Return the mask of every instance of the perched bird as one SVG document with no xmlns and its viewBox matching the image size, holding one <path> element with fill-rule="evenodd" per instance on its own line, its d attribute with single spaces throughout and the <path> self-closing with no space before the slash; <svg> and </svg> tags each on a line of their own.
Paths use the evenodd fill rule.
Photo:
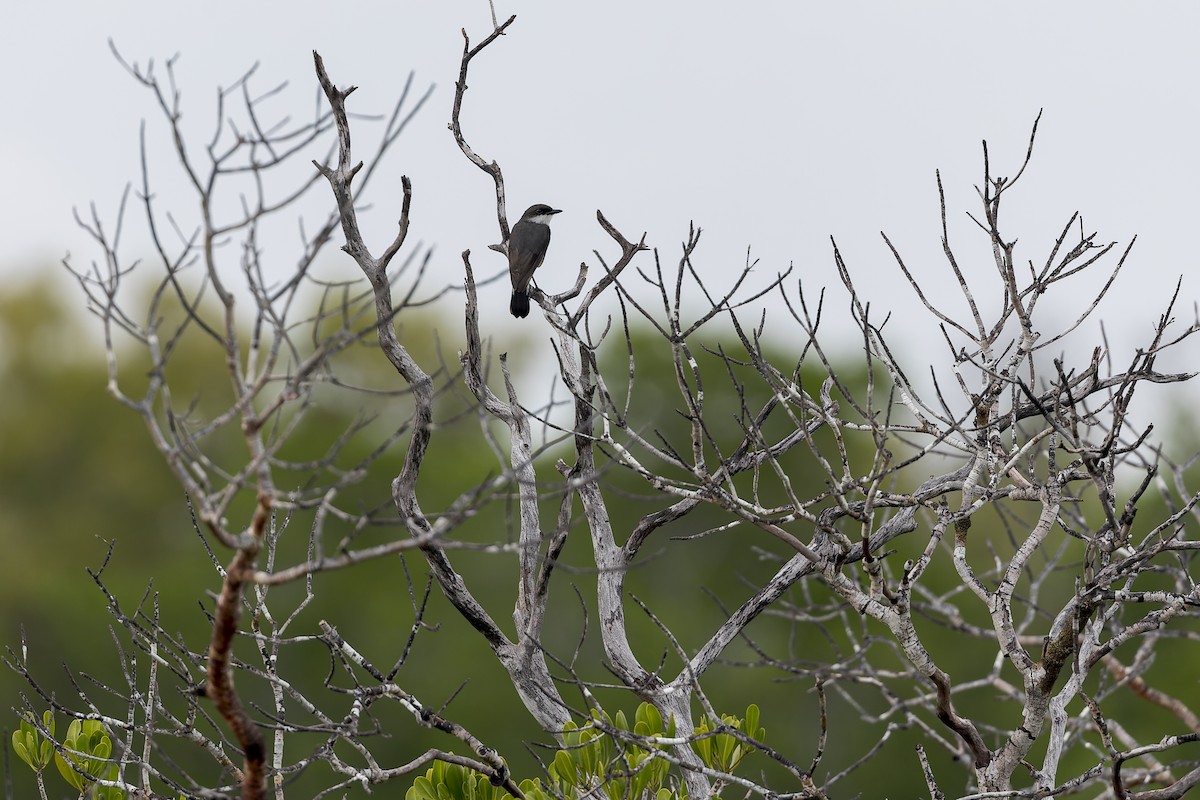
<svg viewBox="0 0 1200 800">
<path fill-rule="evenodd" d="M 543 262 L 550 239 L 549 222 L 552 216 L 562 211 L 543 204 L 536 204 L 529 207 L 512 229 L 508 244 L 509 269 L 513 290 L 510 305 L 510 311 L 514 317 L 523 318 L 528 315 L 530 308 L 528 288 L 534 272 Z"/>
</svg>

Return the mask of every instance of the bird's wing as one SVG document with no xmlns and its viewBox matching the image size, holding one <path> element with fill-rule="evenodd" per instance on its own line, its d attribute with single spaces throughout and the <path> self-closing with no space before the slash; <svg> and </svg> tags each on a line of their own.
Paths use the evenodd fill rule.
<svg viewBox="0 0 1200 800">
<path fill-rule="evenodd" d="M 531 223 L 523 228 L 520 236 L 510 236 L 509 247 L 510 277 L 514 289 L 521 291 L 526 290 L 534 272 L 542 264 L 550 238 L 550 228 L 546 225 Z"/>
</svg>

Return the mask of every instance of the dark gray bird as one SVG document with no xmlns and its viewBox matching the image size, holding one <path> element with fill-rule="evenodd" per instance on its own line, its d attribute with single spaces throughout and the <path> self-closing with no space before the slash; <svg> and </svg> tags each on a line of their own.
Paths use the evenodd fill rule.
<svg viewBox="0 0 1200 800">
<path fill-rule="evenodd" d="M 525 318 L 530 310 L 528 288 L 534 272 L 543 262 L 551 236 L 549 224 L 551 217 L 562 211 L 543 204 L 536 204 L 529 207 L 512 229 L 508 244 L 509 269 L 513 290 L 509 310 L 515 318 Z"/>
</svg>

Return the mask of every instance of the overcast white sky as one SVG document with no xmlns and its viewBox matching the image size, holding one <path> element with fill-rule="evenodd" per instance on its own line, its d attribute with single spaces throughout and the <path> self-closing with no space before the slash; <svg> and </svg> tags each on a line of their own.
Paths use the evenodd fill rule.
<svg viewBox="0 0 1200 800">
<path fill-rule="evenodd" d="M 500 16 L 519 15 L 508 36 L 484 53 L 473 69 L 464 122 L 472 145 L 505 169 L 513 220 L 528 203 L 543 201 L 564 209 L 540 284 L 555 290 L 554 269 L 566 285 L 593 248 L 615 255 L 594 219 L 599 208 L 631 238 L 646 230 L 649 242 L 673 257 L 691 219 L 707 231 L 697 263 L 715 283 L 739 268 L 751 246 L 764 279 L 793 262 L 808 286 L 837 286 L 828 239 L 833 234 L 876 307 L 901 312 L 914 303 L 879 236 L 885 230 L 931 286 L 947 277 L 940 251 L 934 172 L 943 172 L 962 266 L 985 289 L 993 279 L 987 244 L 966 221 L 981 174 L 980 140 L 989 140 L 996 173 L 1015 172 L 1039 108 L 1045 109 L 1033 164 L 1006 209 L 1009 235 L 1020 237 L 1019 256 L 1040 263 L 1068 215 L 1077 209 L 1101 240 L 1138 240 L 1130 267 L 1104 311 L 1117 345 L 1142 343 L 1176 277 L 1184 275 L 1185 318 L 1197 293 L 1193 240 L 1198 208 L 1196 82 L 1200 5 L 1193 2 L 758 2 L 608 0 L 602 3 L 497 0 Z M 186 121 L 208 133 L 216 85 L 227 85 L 258 61 L 257 88 L 291 82 L 275 108 L 305 118 L 316 99 L 310 51 L 320 51 L 336 84 L 358 84 L 351 110 L 385 113 L 412 69 L 418 86 L 437 84 L 434 96 L 401 142 L 384 182 L 408 173 L 414 182 L 413 237 L 438 245 L 436 268 L 458 275 L 460 250 L 472 248 L 478 269 L 500 269 L 500 257 L 484 248 L 497 239 L 490 182 L 461 156 L 446 130 L 464 26 L 476 41 L 491 30 L 486 0 L 426 2 L 51 2 L 9 3 L 0 32 L 0 57 L 7 79 L 0 149 L 6 156 L 0 207 L 0 280 L 53 269 L 66 250 L 90 259 L 89 243 L 71 223 L 70 208 L 94 201 L 110 217 L 126 181 L 137 179 L 137 130 L 142 118 L 160 141 L 165 129 L 149 94 L 124 73 L 108 51 L 109 36 L 130 61 L 162 60 L 176 53 Z M 367 219 L 378 248 L 393 230 L 399 193 L 372 195 L 384 211 Z M 936 327 L 922 315 L 905 327 L 917 343 L 937 343 Z M 278 243 L 281 270 L 294 263 L 289 241 Z M 496 324 L 508 290 L 492 287 Z M 176 197 L 165 166 L 157 192 Z"/>
</svg>

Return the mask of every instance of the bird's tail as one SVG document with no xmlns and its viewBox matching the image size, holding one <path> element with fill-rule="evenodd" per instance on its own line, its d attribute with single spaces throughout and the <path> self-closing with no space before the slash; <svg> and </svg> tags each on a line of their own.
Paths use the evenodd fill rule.
<svg viewBox="0 0 1200 800">
<path fill-rule="evenodd" d="M 523 318 L 529 315 L 530 307 L 530 303 L 528 295 L 526 292 L 514 290 L 510 302 L 510 311 L 513 316 L 517 318 Z"/>
</svg>

